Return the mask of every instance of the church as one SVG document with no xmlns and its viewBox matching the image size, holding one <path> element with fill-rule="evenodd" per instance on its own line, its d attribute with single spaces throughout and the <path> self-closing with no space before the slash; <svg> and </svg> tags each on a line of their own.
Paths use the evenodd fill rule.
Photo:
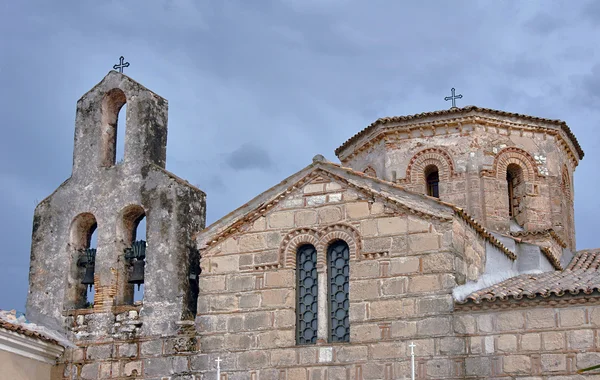
<svg viewBox="0 0 600 380">
<path fill-rule="evenodd" d="M 335 151 L 339 164 L 317 154 L 308 165 L 209 226 L 205 226 L 206 193 L 166 170 L 167 101 L 120 72 L 112 71 L 77 102 L 72 175 L 34 209 L 27 319 L 63 333 L 72 342 L 55 364 L 62 370 L 53 379 L 239 380 L 450 379 L 579 379 L 578 370 L 600 363 L 600 250 L 577 251 L 573 204 L 573 175 L 584 153 L 566 122 L 472 106 L 378 119 L 348 139 Z M 118 114 L 127 103 L 124 160 L 115 161 Z M 138 286 L 144 285 L 143 299 L 136 301 L 134 295 Z M 145 237 L 141 240 L 138 226 L 145 220 Z"/>
</svg>

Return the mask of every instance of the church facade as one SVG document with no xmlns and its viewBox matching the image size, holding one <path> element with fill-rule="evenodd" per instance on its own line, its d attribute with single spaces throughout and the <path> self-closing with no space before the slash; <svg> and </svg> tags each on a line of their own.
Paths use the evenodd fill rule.
<svg viewBox="0 0 600 380">
<path fill-rule="evenodd" d="M 409 116 L 379 119 L 344 143 L 335 152 L 341 163 L 335 164 L 316 154 L 311 164 L 205 228 L 205 193 L 165 170 L 168 102 L 121 73 L 112 72 L 77 103 L 73 175 L 35 208 L 27 314 L 29 319 L 64 332 L 79 348 L 67 350 L 61 361 L 64 379 L 232 379 L 267 380 L 410 379 L 412 350 L 416 379 L 577 379 L 577 370 L 600 363 L 599 250 L 576 251 L 573 205 L 573 174 L 584 152 L 565 122 L 470 106 Z M 127 102 L 124 161 L 115 163 L 117 114 Z M 146 241 L 136 241 L 136 229 L 142 218 L 146 220 Z M 144 282 L 143 301 L 133 302 L 134 286 Z M 96 290 L 92 304 L 85 304 L 88 284 Z M 96 229 L 98 238 L 94 248 L 90 238 Z"/>
</svg>

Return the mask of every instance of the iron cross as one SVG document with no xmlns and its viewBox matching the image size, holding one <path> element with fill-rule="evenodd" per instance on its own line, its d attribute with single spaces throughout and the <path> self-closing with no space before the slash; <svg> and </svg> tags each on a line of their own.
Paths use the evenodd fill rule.
<svg viewBox="0 0 600 380">
<path fill-rule="evenodd" d="M 452 96 L 447 97 L 443 98 L 445 99 L 445 101 L 451 100 L 452 102 L 452 107 L 450 108 L 457 108 L 455 100 L 457 99 L 461 99 L 462 97 L 462 95 L 461 94 L 457 95 L 455 95 L 455 88 L 452 88 L 451 90 Z"/>
<path fill-rule="evenodd" d="M 114 65 L 113 68 L 114 70 L 118 69 L 120 73 L 123 73 L 123 68 L 128 67 L 129 67 L 129 62 L 125 62 L 124 64 L 124 57 L 122 56 L 121 55 L 119 64 Z"/>
</svg>

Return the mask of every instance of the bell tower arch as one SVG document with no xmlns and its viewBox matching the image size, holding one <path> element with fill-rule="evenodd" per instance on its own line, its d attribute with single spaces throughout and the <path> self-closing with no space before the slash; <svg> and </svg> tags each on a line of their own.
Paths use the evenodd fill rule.
<svg viewBox="0 0 600 380">
<path fill-rule="evenodd" d="M 78 100 L 76 117 L 72 176 L 37 206 L 34 215 L 27 309 L 28 318 L 59 330 L 69 330 L 77 321 L 76 316 L 85 315 L 86 327 L 81 327 L 90 339 L 101 336 L 125 334 L 129 337 L 177 333 L 180 321 L 194 319 L 196 304 L 190 282 L 191 263 L 196 259 L 189 247 L 194 246 L 193 235 L 205 226 L 205 193 L 165 170 L 167 133 L 167 101 L 125 75 L 111 71 L 104 79 Z M 120 109 L 127 104 L 123 161 L 115 161 L 118 116 Z M 115 315 L 130 310 L 140 314 L 133 331 L 119 331 Z M 82 283 L 83 277 L 96 288 L 93 303 L 85 311 L 82 297 L 86 284 Z M 90 248 L 90 236 L 95 229 L 97 233 L 93 264 L 82 254 Z M 144 284 L 143 306 L 133 301 L 133 286 Z M 135 232 L 141 219 L 145 220 L 145 240 L 138 239 Z M 86 270 L 93 271 L 92 280 Z"/>
</svg>

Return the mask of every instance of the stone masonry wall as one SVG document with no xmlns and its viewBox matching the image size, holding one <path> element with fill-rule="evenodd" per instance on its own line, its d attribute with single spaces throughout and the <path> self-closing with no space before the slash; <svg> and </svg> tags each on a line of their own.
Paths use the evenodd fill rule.
<svg viewBox="0 0 600 380">
<path fill-rule="evenodd" d="M 597 303 L 586 303 L 584 298 L 570 298 L 566 296 L 565 300 L 556 299 L 541 303 L 537 300 L 520 300 L 518 304 L 512 303 L 513 307 L 498 309 L 480 310 L 460 307 L 454 314 L 454 332 L 465 338 L 466 346 L 462 348 L 465 358 L 465 378 L 550 379 L 579 379 L 584 377 L 576 374 L 576 370 L 600 364 L 600 342 L 598 338 L 600 329 L 600 307 Z M 589 378 L 597 378 L 597 373 Z"/>
<path fill-rule="evenodd" d="M 335 182 L 309 184 L 285 200 L 242 232 L 226 239 L 202 252 L 199 303 L 197 325 L 201 352 L 209 356 L 208 367 L 201 372 L 205 378 L 214 378 L 215 358 L 221 356 L 224 379 L 329 379 L 394 379 L 409 375 L 409 342 L 417 343 L 419 375 L 431 378 L 461 378 L 463 370 L 465 338 L 452 336 L 452 289 L 456 284 L 457 263 L 466 260 L 457 257 L 459 250 L 452 244 L 453 222 L 410 216 L 378 201 L 370 203 L 355 192 Z M 342 224 L 351 226 L 358 231 L 361 246 L 356 257 L 350 260 L 350 342 L 331 344 L 322 341 L 316 345 L 296 346 L 295 271 L 281 258 L 289 233 L 301 229 L 319 232 Z M 317 250 L 326 250 L 317 242 Z"/>
</svg>

